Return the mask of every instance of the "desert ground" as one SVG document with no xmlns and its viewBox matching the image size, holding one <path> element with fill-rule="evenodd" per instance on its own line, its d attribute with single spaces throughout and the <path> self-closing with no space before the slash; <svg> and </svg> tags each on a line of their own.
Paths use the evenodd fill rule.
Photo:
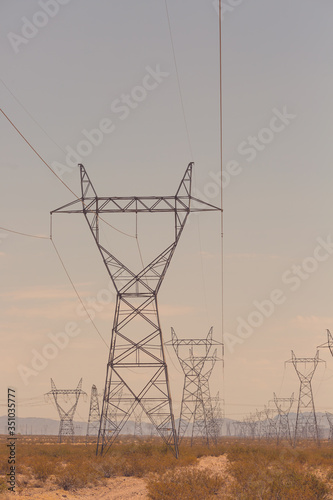
<svg viewBox="0 0 333 500">
<path fill-rule="evenodd" d="M 319 447 L 308 441 L 301 442 L 295 449 L 288 443 L 277 444 L 272 441 L 229 438 L 221 438 L 218 443 L 207 446 L 198 441 L 191 446 L 189 440 L 185 440 L 180 447 L 180 456 L 177 460 L 158 438 L 144 438 L 122 437 L 105 456 L 96 456 L 94 442 L 86 446 L 83 439 L 77 438 L 77 442 L 58 444 L 55 437 L 22 436 L 17 443 L 15 494 L 8 492 L 6 482 L 8 470 L 7 451 L 3 435 L 0 459 L 0 498 L 7 500 L 16 497 L 23 499 L 40 500 L 80 499 L 115 500 L 144 499 L 158 500 L 177 499 L 182 500 L 221 499 L 304 500 L 333 499 L 333 443 L 326 441 Z"/>
</svg>

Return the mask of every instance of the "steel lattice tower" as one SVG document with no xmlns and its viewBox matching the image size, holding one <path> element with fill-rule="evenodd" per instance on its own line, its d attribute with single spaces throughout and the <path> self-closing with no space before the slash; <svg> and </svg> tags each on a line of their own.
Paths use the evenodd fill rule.
<svg viewBox="0 0 333 500">
<path fill-rule="evenodd" d="M 134 436 L 138 437 L 142 437 L 143 436 L 142 423 L 142 409 L 140 408 L 139 412 L 137 409 L 134 413 L 135 422 L 134 429 Z"/>
<path fill-rule="evenodd" d="M 100 417 L 99 396 L 96 385 L 93 385 L 91 391 L 90 405 L 88 421 L 87 428 L 86 441 L 87 443 L 90 436 L 97 436 L 99 428 L 100 422 Z"/>
<path fill-rule="evenodd" d="M 117 296 L 105 385 L 97 450 L 101 454 L 107 452 L 135 409 L 139 405 L 173 453 L 178 457 L 178 449 L 169 383 L 158 310 L 157 296 L 190 212 L 214 211 L 222 209 L 191 197 L 192 169 L 193 163 L 189 163 L 175 196 L 127 197 L 98 197 L 83 165 L 79 165 L 81 180 L 81 198 L 58 209 L 52 213 L 83 213 L 91 231 L 109 275 L 117 292 Z M 133 272 L 118 258 L 102 243 L 100 231 L 101 217 L 105 214 L 137 214 L 145 213 L 154 214 L 161 213 L 174 215 L 174 238 L 170 245 L 138 273 Z M 110 419 L 110 408 L 116 406 L 117 421 Z M 123 388 L 124 393 L 117 404 L 118 394 Z M 130 370 L 135 369 L 137 374 L 134 380 Z"/>
<path fill-rule="evenodd" d="M 326 330 L 327 334 L 327 342 L 317 347 L 320 348 L 327 348 L 329 349 L 332 356 L 333 356 L 333 339 L 332 335 L 328 329 Z"/>
<path fill-rule="evenodd" d="M 58 412 L 60 418 L 60 422 L 58 440 L 60 444 L 65 436 L 69 436 L 72 441 L 74 440 L 74 427 L 73 420 L 74 416 L 80 396 L 86 394 L 82 389 L 82 377 L 80 380 L 76 389 L 70 390 L 61 390 L 57 389 L 51 377 L 51 391 L 46 394 L 47 397 L 53 396 Z M 75 396 L 75 400 L 73 405 L 67 411 L 63 409 L 58 400 L 59 395 L 63 397 L 67 402 L 70 396 Z"/>
<path fill-rule="evenodd" d="M 224 420 L 224 409 L 222 411 L 221 405 L 221 401 L 222 403 L 224 408 L 224 400 L 221 400 L 220 397 L 219 392 L 218 392 L 215 397 L 210 398 L 213 404 L 214 402 L 213 413 L 213 435 L 217 443 L 217 439 L 222 435 L 222 431 Z"/>
<path fill-rule="evenodd" d="M 333 441 L 333 414 L 329 412 L 326 412 L 326 416 L 328 421 L 330 430 L 329 433 L 329 440 L 332 441 Z"/>
<path fill-rule="evenodd" d="M 180 444 L 187 431 L 189 424 L 193 423 L 192 430 L 191 445 L 195 437 L 203 437 L 208 445 L 210 438 L 216 441 L 218 434 L 217 424 L 213 409 L 209 386 L 209 379 L 217 359 L 217 349 L 210 355 L 211 347 L 223 344 L 212 339 L 213 328 L 210 329 L 205 339 L 178 339 L 178 338 L 173 328 L 171 328 L 172 339 L 165 344 L 172 344 L 185 376 L 183 390 L 178 432 L 178 442 Z M 194 347 L 201 351 L 199 355 L 194 355 Z"/>
<path fill-rule="evenodd" d="M 311 382 L 319 362 L 323 362 L 323 360 L 319 359 L 319 352 L 318 349 L 314 358 L 297 358 L 292 350 L 291 352 L 292 358 L 286 363 L 292 363 L 300 381 L 300 387 L 296 421 L 294 435 L 294 447 L 299 438 L 312 438 L 319 444 L 318 428 Z"/>
<path fill-rule="evenodd" d="M 277 437 L 278 427 L 278 422 L 276 418 L 276 412 L 272 409 L 268 407 L 265 406 L 263 412 L 264 413 L 266 417 L 265 434 L 267 439 L 269 440 L 276 439 Z"/>
<path fill-rule="evenodd" d="M 274 402 L 276 406 L 278 412 L 277 435 L 277 443 L 284 439 L 288 441 L 292 444 L 292 440 L 289 421 L 289 413 L 294 402 L 294 394 L 293 392 L 290 398 L 283 398 L 277 397 L 275 393 L 273 393 L 274 398 Z"/>
</svg>

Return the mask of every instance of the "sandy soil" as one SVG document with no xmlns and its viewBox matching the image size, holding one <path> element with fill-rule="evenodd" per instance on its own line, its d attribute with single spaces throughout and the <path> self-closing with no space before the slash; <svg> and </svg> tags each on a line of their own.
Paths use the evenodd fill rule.
<svg viewBox="0 0 333 500">
<path fill-rule="evenodd" d="M 133 477 L 120 477 L 116 478 L 108 479 L 105 486 L 101 486 L 81 489 L 76 492 L 68 492 L 60 489 L 48 492 L 46 488 L 35 488 L 27 490 L 24 493 L 15 495 L 21 499 L 40 500 L 79 500 L 93 499 L 100 500 L 147 500 L 148 498 L 145 486 L 145 480 Z M 202 469 L 208 469 L 212 472 L 221 473 L 225 472 L 227 464 L 227 460 L 225 456 L 216 457 L 208 456 L 200 459 L 195 467 Z"/>
</svg>

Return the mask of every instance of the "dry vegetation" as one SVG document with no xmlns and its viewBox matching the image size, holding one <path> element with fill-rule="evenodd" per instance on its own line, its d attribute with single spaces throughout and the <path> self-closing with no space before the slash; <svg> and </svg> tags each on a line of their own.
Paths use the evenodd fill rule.
<svg viewBox="0 0 333 500">
<path fill-rule="evenodd" d="M 325 442 L 319 449 L 306 442 L 296 449 L 290 448 L 287 444 L 278 446 L 262 441 L 240 440 L 227 438 L 221 439 L 219 445 L 208 449 L 198 443 L 191 448 L 187 441 L 182 445 L 180 459 L 176 460 L 158 438 L 135 441 L 131 437 L 123 438 L 114 445 L 110 453 L 103 457 L 95 457 L 95 444 L 85 445 L 82 440 L 72 444 L 57 444 L 55 438 L 30 438 L 22 436 L 17 443 L 17 490 L 21 495 L 33 488 L 41 488 L 49 492 L 60 490 L 68 492 L 79 492 L 81 488 L 91 488 L 102 487 L 113 478 L 126 477 L 142 478 L 146 485 L 146 498 L 153 500 L 164 500 L 177 498 L 178 500 L 227 499 L 250 500 L 333 499 L 333 444 Z M 0 455 L 0 491 L 2 496 L 6 494 L 5 474 L 8 472 L 7 451 L 3 437 Z M 225 461 L 210 462 L 208 466 L 202 457 L 221 457 Z"/>
</svg>

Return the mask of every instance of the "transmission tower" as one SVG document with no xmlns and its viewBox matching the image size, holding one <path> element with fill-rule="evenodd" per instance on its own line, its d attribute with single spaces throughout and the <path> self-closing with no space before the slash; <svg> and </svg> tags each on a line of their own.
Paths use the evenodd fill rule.
<svg viewBox="0 0 333 500">
<path fill-rule="evenodd" d="M 134 436 L 138 437 L 142 437 L 143 436 L 142 425 L 142 414 L 143 412 L 141 408 L 140 409 L 139 411 L 137 410 L 134 411 L 135 424 L 134 429 Z"/>
<path fill-rule="evenodd" d="M 52 396 L 56 405 L 60 419 L 59 433 L 58 437 L 58 441 L 60 444 L 65 436 L 69 436 L 73 443 L 74 437 L 74 427 L 73 420 L 80 396 L 82 395 L 86 396 L 86 393 L 82 389 L 82 377 L 80 380 L 76 389 L 70 390 L 61 390 L 57 389 L 51 377 L 51 390 L 45 395 L 49 397 Z M 61 395 L 65 402 L 69 401 L 71 396 L 74 396 L 74 403 L 67 411 L 63 409 L 58 400 L 59 395 L 60 397 Z"/>
<path fill-rule="evenodd" d="M 293 392 L 290 398 L 283 398 L 277 397 L 275 393 L 273 393 L 275 406 L 278 412 L 277 433 L 277 444 L 282 440 L 288 440 L 292 445 L 292 440 L 289 421 L 289 413 L 294 402 L 294 394 Z"/>
<path fill-rule="evenodd" d="M 276 439 L 277 435 L 277 421 L 275 417 L 275 411 L 268 406 L 269 407 L 265 406 L 261 413 L 264 419 L 262 422 L 262 428 L 261 435 L 267 439 L 268 440 Z"/>
<path fill-rule="evenodd" d="M 189 163 L 175 196 L 152 197 L 98 197 L 83 165 L 79 165 L 81 181 L 81 198 L 54 211 L 58 213 L 83 213 L 85 217 L 107 270 L 117 292 L 117 296 L 110 348 L 101 416 L 101 421 L 96 452 L 102 454 L 107 452 L 137 406 L 139 404 L 151 423 L 155 426 L 158 433 L 178 457 L 178 449 L 169 383 L 158 310 L 157 295 L 169 266 L 190 212 L 214 211 L 222 209 L 196 199 L 191 194 L 192 170 L 193 163 Z M 134 272 L 113 254 L 114 250 L 107 248 L 108 242 L 104 243 L 100 230 L 100 224 L 108 214 L 134 214 L 137 228 L 137 216 L 144 213 L 149 214 L 174 214 L 174 234 L 172 243 L 138 273 Z M 118 421 L 111 420 L 109 411 L 111 405 L 116 405 L 117 395 L 122 387 L 128 395 L 121 398 L 117 407 Z M 133 378 L 133 370 L 137 374 Z"/>
<path fill-rule="evenodd" d="M 333 441 L 333 414 L 329 412 L 326 412 L 326 416 L 329 424 L 329 440 L 332 441 Z"/>
<path fill-rule="evenodd" d="M 246 427 L 246 435 L 252 439 L 255 439 L 258 434 L 258 422 L 256 414 L 251 414 L 247 417 L 245 417 L 244 422 L 244 427 Z"/>
<path fill-rule="evenodd" d="M 319 353 L 318 349 L 314 358 L 297 358 L 292 350 L 292 358 L 286 363 L 292 363 L 300 380 L 300 387 L 298 404 L 294 435 L 294 447 L 298 439 L 303 438 L 312 438 L 319 446 L 319 441 L 317 421 L 315 410 L 313 395 L 311 382 L 316 369 L 319 362 L 323 362 L 323 360 L 319 359 Z"/>
<path fill-rule="evenodd" d="M 88 421 L 87 427 L 86 442 L 87 443 L 90 436 L 96 436 L 97 438 L 100 422 L 100 418 L 99 397 L 96 385 L 93 385 L 91 391 L 90 405 Z"/>
<path fill-rule="evenodd" d="M 178 338 L 173 328 L 171 328 L 171 341 L 167 342 L 166 345 L 172 344 L 185 376 L 184 381 L 178 432 L 178 442 L 180 443 L 185 435 L 190 423 L 192 423 L 191 445 L 195 437 L 203 437 L 206 443 L 209 444 L 209 437 L 216 441 L 216 420 L 214 416 L 209 387 L 209 379 L 217 359 L 217 348 L 211 356 L 210 354 L 212 346 L 223 345 L 219 342 L 212 339 L 213 329 L 210 329 L 205 339 L 178 339 Z M 194 354 L 194 347 L 198 352 Z"/>
<path fill-rule="evenodd" d="M 219 391 L 216 396 L 211 398 L 212 404 L 214 403 L 213 410 L 212 436 L 213 434 L 214 438 L 214 439 L 217 443 L 217 439 L 222 435 L 222 431 L 224 420 L 224 409 L 222 410 L 221 406 L 221 402 L 224 408 L 224 400 L 220 400 Z"/>
<path fill-rule="evenodd" d="M 332 335 L 328 329 L 326 330 L 327 334 L 327 342 L 318 346 L 318 348 L 327 348 L 329 349 L 332 356 L 333 356 L 333 339 Z"/>
</svg>

